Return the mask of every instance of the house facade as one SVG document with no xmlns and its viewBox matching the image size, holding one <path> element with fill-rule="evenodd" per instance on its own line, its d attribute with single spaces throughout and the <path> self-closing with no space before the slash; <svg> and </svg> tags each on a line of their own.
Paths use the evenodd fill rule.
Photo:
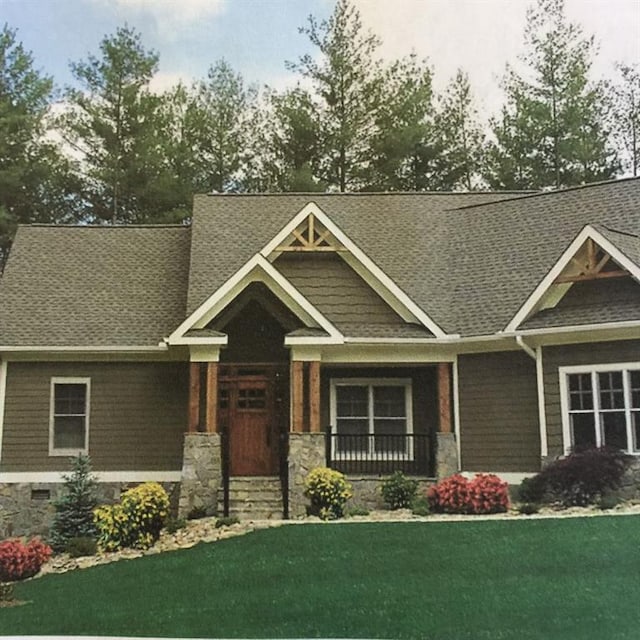
<svg viewBox="0 0 640 640">
<path fill-rule="evenodd" d="M 546 193 L 197 195 L 190 225 L 136 227 L 26 226 L 19 229 L 0 287 L 0 534 L 19 533 L 43 527 L 71 456 L 88 452 L 106 500 L 131 483 L 154 480 L 164 483 L 182 514 L 198 509 L 258 516 L 297 516 L 304 513 L 303 478 L 312 467 L 328 464 L 344 471 L 356 487 L 356 503 L 375 501 L 375 481 L 397 469 L 426 480 L 460 472 L 493 472 L 513 484 L 580 444 L 612 445 L 636 455 L 640 450 L 640 179 L 629 179 Z"/>
</svg>

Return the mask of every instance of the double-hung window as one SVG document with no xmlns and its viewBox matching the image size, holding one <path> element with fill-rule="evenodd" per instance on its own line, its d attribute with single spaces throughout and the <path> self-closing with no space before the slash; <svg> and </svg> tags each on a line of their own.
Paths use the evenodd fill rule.
<svg viewBox="0 0 640 640">
<path fill-rule="evenodd" d="M 49 455 L 75 455 L 88 452 L 89 410 L 90 378 L 81 378 L 54 377 L 51 381 Z"/>
<path fill-rule="evenodd" d="M 632 454 L 640 454 L 640 363 L 626 365 L 598 365 L 591 367 L 565 367 L 560 369 L 563 412 L 563 428 L 566 453 L 575 447 L 594 446 L 611 446 Z"/>
<path fill-rule="evenodd" d="M 338 379 L 331 382 L 331 422 L 335 436 L 332 440 L 332 454 L 334 459 L 365 459 L 388 455 L 398 459 L 413 459 L 413 442 L 405 436 L 413 433 L 411 379 Z"/>
</svg>

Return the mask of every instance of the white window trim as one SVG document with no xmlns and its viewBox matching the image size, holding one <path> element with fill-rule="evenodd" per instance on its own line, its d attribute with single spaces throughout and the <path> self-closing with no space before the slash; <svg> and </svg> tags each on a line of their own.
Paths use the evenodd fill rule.
<svg viewBox="0 0 640 640">
<path fill-rule="evenodd" d="M 627 362 L 625 363 L 618 363 L 566 366 L 559 367 L 560 397 L 564 454 L 569 455 L 572 449 L 568 375 L 573 374 L 590 374 L 592 378 L 592 393 L 599 388 L 597 382 L 597 374 L 617 371 L 623 372 L 623 379 L 625 398 L 625 413 L 628 448 L 625 453 L 636 456 L 640 456 L 640 451 L 632 451 L 634 441 L 630 417 L 631 413 L 629 393 L 628 372 L 640 370 L 640 362 Z M 602 426 L 600 420 L 600 399 L 598 393 L 594 393 L 594 405 L 593 410 L 595 417 L 596 445 L 601 446 Z"/>
<path fill-rule="evenodd" d="M 370 389 L 374 387 L 387 387 L 392 386 L 403 387 L 405 391 L 406 435 L 413 435 L 413 408 L 412 379 L 408 378 L 339 378 L 330 380 L 330 408 L 331 434 L 337 434 L 337 402 L 336 389 L 340 386 L 368 386 Z M 379 458 L 374 449 L 374 436 L 373 425 L 374 419 L 372 401 L 373 403 L 373 394 L 369 392 L 368 418 L 369 422 L 369 442 L 368 453 L 359 453 L 357 459 L 347 452 L 336 452 L 336 440 L 331 438 L 331 456 L 333 460 L 375 460 Z M 393 460 L 414 460 L 413 438 L 408 440 L 408 451 L 402 454 L 398 453 L 393 454 Z"/>
<path fill-rule="evenodd" d="M 88 454 L 89 433 L 89 429 L 91 378 L 87 377 L 52 377 L 50 384 L 50 400 L 49 423 L 49 456 L 63 456 L 67 457 L 82 454 Z M 85 442 L 83 448 L 67 449 L 54 448 L 55 401 L 55 384 L 84 384 L 86 388 L 85 427 Z"/>
</svg>

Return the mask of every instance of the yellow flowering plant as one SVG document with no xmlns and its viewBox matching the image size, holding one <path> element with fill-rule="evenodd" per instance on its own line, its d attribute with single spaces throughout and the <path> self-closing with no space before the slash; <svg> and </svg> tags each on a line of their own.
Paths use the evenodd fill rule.
<svg viewBox="0 0 640 640">
<path fill-rule="evenodd" d="M 94 511 L 94 522 L 99 535 L 98 542 L 101 549 L 107 551 L 114 551 L 125 547 L 144 548 L 150 547 L 157 539 L 169 513 L 169 498 L 163 487 L 158 482 L 149 482 L 142 484 L 123 493 L 120 503 L 98 507 Z"/>
<path fill-rule="evenodd" d="M 343 517 L 345 505 L 348 499 L 352 497 L 352 486 L 348 483 L 344 474 L 328 467 L 316 467 L 309 472 L 305 480 L 305 496 L 309 498 L 311 502 L 310 513 L 326 520 Z"/>
</svg>

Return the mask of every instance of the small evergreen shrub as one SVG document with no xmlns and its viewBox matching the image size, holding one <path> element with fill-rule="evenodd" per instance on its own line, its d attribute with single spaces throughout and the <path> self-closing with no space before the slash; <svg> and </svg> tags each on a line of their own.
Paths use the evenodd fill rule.
<svg viewBox="0 0 640 640">
<path fill-rule="evenodd" d="M 416 480 L 408 478 L 400 471 L 396 471 L 393 475 L 385 479 L 381 485 L 381 493 L 384 501 L 389 505 L 392 510 L 396 510 L 402 508 L 409 508 L 417 492 L 418 484 Z"/>
<path fill-rule="evenodd" d="M 360 506 L 354 506 L 347 510 L 347 514 L 349 517 L 360 516 L 367 516 L 370 514 L 370 510 L 364 507 Z"/>
<path fill-rule="evenodd" d="M 305 496 L 309 498 L 311 502 L 310 514 L 316 515 L 325 520 L 341 518 L 344 514 L 344 508 L 347 501 L 352 495 L 352 488 L 342 473 L 326 467 L 317 467 L 309 472 L 305 480 Z"/>
<path fill-rule="evenodd" d="M 127 547 L 140 548 L 144 549 L 150 547 L 157 539 L 168 515 L 169 503 L 168 495 L 161 485 L 155 482 L 147 482 L 127 491 L 122 495 L 120 503 L 99 507 L 94 512 L 95 524 L 99 534 L 98 542 L 101 549 L 108 551 L 114 551 Z"/>
<path fill-rule="evenodd" d="M 239 524 L 240 520 L 236 517 L 230 516 L 225 517 L 221 517 L 217 519 L 215 523 L 215 527 L 218 528 L 229 526 L 236 524 Z"/>
<path fill-rule="evenodd" d="M 92 556 L 97 554 L 97 542 L 95 538 L 91 537 L 75 537 L 70 539 L 67 545 L 66 550 L 69 555 L 74 558 L 79 557 Z"/>
<path fill-rule="evenodd" d="M 197 506 L 192 508 L 187 515 L 187 520 L 195 520 L 205 518 L 207 514 L 205 507 L 201 506 Z"/>
<path fill-rule="evenodd" d="M 62 551 L 66 549 L 69 542 L 72 538 L 95 538 L 97 534 L 93 518 L 93 512 L 97 504 L 96 489 L 97 485 L 94 477 L 91 472 L 91 462 L 89 457 L 81 454 L 72 460 L 72 469 L 70 474 L 63 476 L 64 482 L 63 494 L 54 503 L 55 513 L 49 536 L 49 542 L 55 551 Z"/>
<path fill-rule="evenodd" d="M 508 484 L 493 474 L 477 474 L 473 480 L 468 480 L 460 474 L 455 474 L 428 488 L 427 497 L 431 510 L 435 512 L 458 514 L 487 514 L 505 512 L 509 506 Z"/>
<path fill-rule="evenodd" d="M 411 510 L 414 515 L 423 517 L 429 515 L 430 511 L 429 502 L 426 496 L 418 496 L 412 501 L 411 506 Z"/>
<path fill-rule="evenodd" d="M 182 529 L 186 527 L 186 518 L 169 518 L 166 523 L 165 528 L 168 533 L 173 534 Z"/>
<path fill-rule="evenodd" d="M 601 510 L 608 510 L 613 509 L 621 503 L 622 501 L 621 497 L 615 494 L 609 494 L 600 497 L 597 502 L 597 507 Z"/>
<path fill-rule="evenodd" d="M 52 548 L 38 539 L 33 539 L 26 543 L 18 539 L 10 539 L 0 542 L 0 582 L 12 582 L 25 579 L 36 575 L 40 570 L 42 566 L 52 555 Z"/>
<path fill-rule="evenodd" d="M 525 515 L 532 515 L 538 513 L 540 509 L 540 505 L 536 503 L 532 502 L 523 502 L 518 507 L 518 513 Z"/>
<path fill-rule="evenodd" d="M 620 487 L 622 483 L 623 476 L 629 463 L 629 457 L 618 449 L 606 447 L 592 447 L 575 451 L 566 457 L 552 462 L 537 475 L 523 482 L 520 488 L 520 500 L 538 502 L 558 502 L 565 506 L 584 506 L 596 503 L 601 496 Z"/>
</svg>

